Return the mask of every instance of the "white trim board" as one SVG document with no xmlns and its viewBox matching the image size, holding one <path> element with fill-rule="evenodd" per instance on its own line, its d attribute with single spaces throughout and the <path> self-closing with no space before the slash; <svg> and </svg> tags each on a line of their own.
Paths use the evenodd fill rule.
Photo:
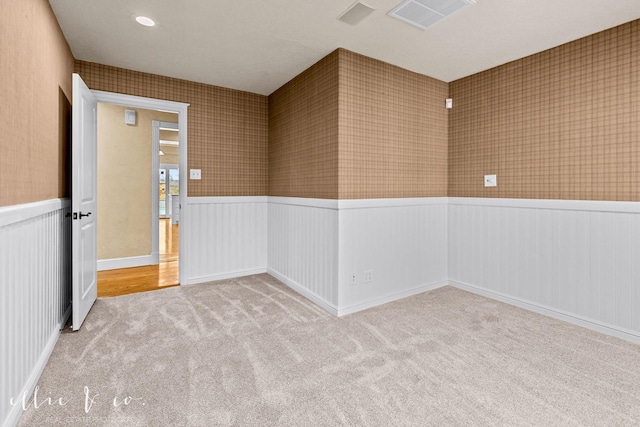
<svg viewBox="0 0 640 427">
<path fill-rule="evenodd" d="M 258 274 L 267 273 L 267 268 L 257 268 L 255 269 L 229 272 L 227 273 L 216 274 L 205 276 L 190 278 L 186 285 L 191 285 L 223 280 L 254 275 Z"/>
<path fill-rule="evenodd" d="M 334 199 L 301 198 L 295 197 L 268 196 L 268 202 L 271 204 L 278 204 L 294 206 L 312 207 L 336 210 L 338 209 L 338 200 Z"/>
<path fill-rule="evenodd" d="M 463 198 L 456 197 L 452 198 L 448 198 L 448 205 L 472 206 L 493 207 L 539 209 L 557 210 L 580 211 L 612 212 L 629 213 L 640 213 L 640 202 L 618 201 L 567 200 L 553 199 L 512 199 L 490 198 Z"/>
<path fill-rule="evenodd" d="M 338 308 L 335 305 L 296 282 L 279 273 L 274 270 L 269 268 L 267 269 L 267 273 L 278 280 L 283 283 L 296 292 L 300 294 L 334 316 L 340 316 Z"/>
<path fill-rule="evenodd" d="M 268 200 L 268 196 L 221 196 L 217 197 L 187 197 L 187 205 L 210 204 L 219 204 L 242 203 L 266 203 Z"/>
<path fill-rule="evenodd" d="M 303 206 L 338 210 L 353 209 L 399 207 L 434 205 L 447 205 L 448 201 L 447 197 L 400 198 L 359 199 L 329 199 L 307 198 L 272 196 L 268 196 L 268 203 L 281 204 L 295 206 Z"/>
<path fill-rule="evenodd" d="M 97 267 L 98 271 L 101 271 L 136 267 L 151 265 L 155 265 L 159 263 L 159 253 L 155 252 L 152 254 L 148 255 L 109 259 L 97 260 Z"/>
<path fill-rule="evenodd" d="M 489 290 L 476 286 L 465 283 L 449 280 L 449 285 L 462 290 L 524 309 L 536 313 L 544 315 L 595 331 L 636 343 L 640 345 L 640 335 L 622 328 L 566 312 L 534 303 L 526 300 L 510 296 L 502 293 Z"/>
<path fill-rule="evenodd" d="M 371 299 L 367 301 L 339 308 L 336 315 L 339 317 L 361 311 L 381 305 L 406 298 L 412 296 L 437 289 L 447 285 L 448 281 L 441 281 L 430 284 L 427 284 L 416 287 L 412 289 L 390 294 L 380 297 Z"/>
<path fill-rule="evenodd" d="M 57 210 L 66 208 L 70 206 L 70 199 L 53 199 L 30 203 L 8 206 L 0 207 L 0 228 L 17 222 L 23 221 L 40 216 L 47 213 L 53 212 Z"/>
<path fill-rule="evenodd" d="M 425 197 L 421 198 L 393 198 L 371 199 L 342 199 L 338 201 L 338 210 L 353 209 L 364 209 L 377 208 L 400 207 L 424 206 L 443 205 L 448 205 L 448 197 Z"/>
<path fill-rule="evenodd" d="M 11 409 L 6 419 L 7 426 L 14 426 L 18 424 L 23 413 L 22 402 L 22 397 L 26 395 L 28 400 L 33 394 L 40 378 L 51 356 L 62 331 L 71 315 L 71 305 L 70 303 L 60 323 L 58 323 L 57 328 L 50 337 L 37 362 L 33 368 L 29 377 L 21 393 L 17 396 L 13 396 L 15 404 Z"/>
</svg>

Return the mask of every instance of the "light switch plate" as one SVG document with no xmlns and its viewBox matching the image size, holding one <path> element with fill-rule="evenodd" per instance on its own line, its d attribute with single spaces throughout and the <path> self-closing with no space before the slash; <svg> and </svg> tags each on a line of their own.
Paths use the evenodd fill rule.
<svg viewBox="0 0 640 427">
<path fill-rule="evenodd" d="M 190 179 L 193 180 L 201 180 L 201 169 L 190 169 Z"/>
<path fill-rule="evenodd" d="M 497 185 L 497 180 L 496 175 L 485 175 L 484 178 L 484 186 L 487 187 L 496 187 Z"/>
</svg>

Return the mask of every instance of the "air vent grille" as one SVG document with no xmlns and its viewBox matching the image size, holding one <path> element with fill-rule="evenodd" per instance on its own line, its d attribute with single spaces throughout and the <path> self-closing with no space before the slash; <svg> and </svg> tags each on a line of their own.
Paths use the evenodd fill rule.
<svg viewBox="0 0 640 427">
<path fill-rule="evenodd" d="M 476 3 L 475 0 L 406 0 L 389 12 L 389 15 L 422 29 L 426 29 L 456 12 L 468 6 Z"/>
</svg>

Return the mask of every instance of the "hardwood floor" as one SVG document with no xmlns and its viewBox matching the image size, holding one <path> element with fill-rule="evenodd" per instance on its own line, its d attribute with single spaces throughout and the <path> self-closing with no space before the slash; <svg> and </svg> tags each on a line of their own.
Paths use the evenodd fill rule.
<svg viewBox="0 0 640 427">
<path fill-rule="evenodd" d="M 159 240 L 159 265 L 155 265 L 104 271 L 98 272 L 98 297 L 110 297 L 174 286 L 179 284 L 178 274 L 179 224 L 171 225 L 169 219 L 160 219 Z"/>
</svg>

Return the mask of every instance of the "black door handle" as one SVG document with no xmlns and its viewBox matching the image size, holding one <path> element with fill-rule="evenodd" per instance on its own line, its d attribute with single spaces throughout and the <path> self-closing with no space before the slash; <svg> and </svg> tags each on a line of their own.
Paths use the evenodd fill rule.
<svg viewBox="0 0 640 427">
<path fill-rule="evenodd" d="M 84 214 L 81 212 L 80 211 L 79 216 L 80 220 L 83 217 L 87 217 L 91 215 L 91 212 L 85 213 Z"/>
</svg>

